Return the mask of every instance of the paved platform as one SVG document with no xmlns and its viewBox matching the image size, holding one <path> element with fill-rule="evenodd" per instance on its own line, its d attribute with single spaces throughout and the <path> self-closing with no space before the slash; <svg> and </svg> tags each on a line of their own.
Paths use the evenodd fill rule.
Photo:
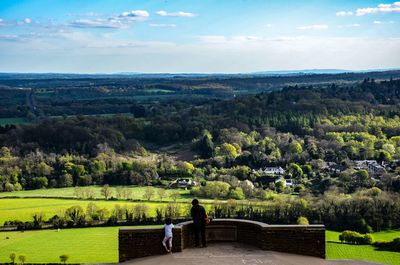
<svg viewBox="0 0 400 265">
<path fill-rule="evenodd" d="M 341 261 L 324 260 L 319 258 L 269 251 L 264 251 L 251 246 L 238 243 L 214 243 L 216 244 L 211 244 L 206 248 L 193 248 L 185 249 L 183 252 L 136 259 L 122 263 L 123 264 L 142 265 L 264 265 L 334 265 L 371 265 L 375 263 L 361 261 L 339 260 Z"/>
</svg>

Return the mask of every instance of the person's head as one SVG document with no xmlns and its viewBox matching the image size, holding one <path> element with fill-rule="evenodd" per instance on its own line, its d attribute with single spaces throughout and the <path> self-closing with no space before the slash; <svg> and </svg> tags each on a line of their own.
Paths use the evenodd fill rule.
<svg viewBox="0 0 400 265">
<path fill-rule="evenodd" d="M 171 218 L 166 218 L 165 220 L 165 224 L 170 225 L 172 222 Z"/>
<path fill-rule="evenodd" d="M 192 206 L 200 205 L 199 204 L 199 203 L 198 199 L 193 199 L 192 202 Z"/>
</svg>

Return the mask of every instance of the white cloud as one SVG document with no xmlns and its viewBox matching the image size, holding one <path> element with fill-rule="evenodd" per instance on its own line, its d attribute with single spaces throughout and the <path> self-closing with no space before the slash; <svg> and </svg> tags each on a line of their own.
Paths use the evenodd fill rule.
<svg viewBox="0 0 400 265">
<path fill-rule="evenodd" d="M 147 11 L 143 10 L 131 10 L 133 11 L 123 12 L 122 14 L 105 19 L 100 18 L 86 19 L 78 19 L 68 24 L 73 27 L 84 28 L 128 28 L 134 22 L 138 22 L 147 20 L 150 15 Z"/>
<path fill-rule="evenodd" d="M 161 11 L 157 11 L 156 14 L 160 16 L 169 17 L 193 17 L 197 15 L 193 13 L 178 11 L 180 12 L 169 12 L 162 10 Z"/>
<path fill-rule="evenodd" d="M 353 12 L 349 11 L 338 11 L 340 12 L 336 12 L 336 16 L 349 16 L 353 15 Z"/>
<path fill-rule="evenodd" d="M 70 26 L 80 28 L 124 28 L 128 26 L 126 25 L 119 20 L 113 19 L 79 19 L 70 23 Z"/>
<path fill-rule="evenodd" d="M 342 25 L 338 26 L 338 28 L 354 28 L 362 26 L 361 25 L 357 23 L 352 24 Z"/>
<path fill-rule="evenodd" d="M 357 9 L 355 13 L 357 17 L 358 16 L 363 16 L 368 14 L 383 13 L 396 12 L 400 12 L 400 2 L 395 2 L 391 4 L 379 4 L 379 5 L 375 7 L 371 7 L 361 8 Z"/>
<path fill-rule="evenodd" d="M 198 36 L 197 38 L 202 42 L 207 43 L 211 43 L 215 44 L 218 43 L 224 43 L 228 40 L 227 39 L 225 36 L 217 35 L 206 35 L 204 36 Z"/>
<path fill-rule="evenodd" d="M 88 17 L 98 17 L 104 15 L 101 13 L 94 12 L 90 11 L 92 12 L 78 13 L 69 13 L 68 16 L 73 16 Z"/>
<path fill-rule="evenodd" d="M 32 22 L 30 18 L 26 18 L 22 21 L 26 24 L 30 24 Z"/>
<path fill-rule="evenodd" d="M 116 34 L 91 34 L 87 32 L 78 31 L 69 33 L 63 40 L 46 38 L 41 41 L 31 40 L 24 42 L 0 41 L 0 49 L 8 52 L 1 54 L 0 71 L 43 72 L 49 71 L 60 72 L 122 72 L 127 71 L 150 72 L 250 72 L 267 70 L 288 69 L 332 68 L 349 69 L 398 68 L 400 59 L 400 38 L 357 38 L 353 37 L 345 38 L 333 38 L 305 37 L 274 39 L 263 38 L 257 41 L 246 42 L 240 45 L 234 41 L 234 37 L 213 36 L 214 40 L 229 40 L 222 45 L 218 43 L 205 43 L 179 44 L 171 43 L 143 42 L 133 39 L 118 39 Z M 107 60 L 107 64 L 101 63 Z"/>
<path fill-rule="evenodd" d="M 138 20 L 147 19 L 150 15 L 147 11 L 143 10 L 133 10 L 128 12 L 124 12 L 118 17 L 123 17 Z"/>
<path fill-rule="evenodd" d="M 329 26 L 324 24 L 318 24 L 314 25 L 310 25 L 297 27 L 298 30 L 321 30 L 328 29 Z"/>
<path fill-rule="evenodd" d="M 377 20 L 373 21 L 373 24 L 381 25 L 382 24 L 395 24 L 395 21 L 380 21 Z"/>
<path fill-rule="evenodd" d="M 9 34 L 10 35 L 0 35 L 0 41 L 21 41 L 24 39 L 22 38 L 21 37 L 17 35 L 13 35 Z"/>
<path fill-rule="evenodd" d="M 167 28 L 174 28 L 177 26 L 174 24 L 149 24 L 150 27 L 154 27 Z"/>
<path fill-rule="evenodd" d="M 197 40 L 198 38 L 202 43 L 213 44 L 225 44 L 227 43 L 234 44 L 255 43 L 263 40 L 263 38 L 262 37 L 254 36 L 240 36 L 242 35 L 228 37 L 220 35 L 206 35 L 202 36 L 197 36 Z"/>
<path fill-rule="evenodd" d="M 274 27 L 274 25 L 269 23 L 265 25 L 266 28 L 270 28 Z"/>
</svg>

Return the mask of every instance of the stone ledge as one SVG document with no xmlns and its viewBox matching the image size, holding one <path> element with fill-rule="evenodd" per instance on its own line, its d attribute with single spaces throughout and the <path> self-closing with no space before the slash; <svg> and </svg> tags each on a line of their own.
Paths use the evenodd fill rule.
<svg viewBox="0 0 400 265">
<path fill-rule="evenodd" d="M 214 219 L 206 228 L 209 242 L 226 241 L 250 244 L 264 250 L 270 250 L 325 258 L 325 227 L 322 225 L 270 225 L 255 221 L 235 219 Z M 161 228 L 132 228 L 119 228 L 119 258 L 120 262 L 141 257 L 161 254 L 166 253 L 161 243 L 164 236 L 164 230 Z M 194 236 L 192 230 L 192 221 L 187 221 L 176 225 L 173 230 L 173 252 L 180 252 L 194 244 Z"/>
</svg>

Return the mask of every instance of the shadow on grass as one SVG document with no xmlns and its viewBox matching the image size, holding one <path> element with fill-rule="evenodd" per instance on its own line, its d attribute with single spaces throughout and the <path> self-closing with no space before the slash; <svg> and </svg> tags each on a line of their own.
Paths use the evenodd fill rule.
<svg viewBox="0 0 400 265">
<path fill-rule="evenodd" d="M 364 244 L 366 245 L 354 244 L 343 242 L 343 243 L 335 241 L 329 241 L 329 240 L 325 242 L 328 243 L 335 244 L 339 245 L 356 246 L 369 246 L 373 247 L 374 250 L 377 251 L 387 252 L 400 253 L 399 251 L 394 250 L 389 247 L 380 246 L 372 245 Z"/>
</svg>

